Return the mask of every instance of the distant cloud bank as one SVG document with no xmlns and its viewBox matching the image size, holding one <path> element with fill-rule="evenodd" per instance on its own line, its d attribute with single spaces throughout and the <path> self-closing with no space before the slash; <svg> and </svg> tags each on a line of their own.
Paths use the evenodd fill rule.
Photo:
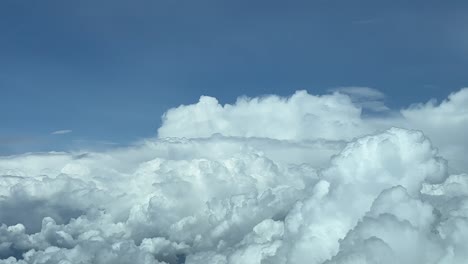
<svg viewBox="0 0 468 264">
<path fill-rule="evenodd" d="M 156 138 L 139 142 L 130 147 L 114 148 L 100 152 L 28 154 L 0 158 L 0 264 L 29 263 L 87 263 L 288 264 L 292 263 L 333 264 L 381 263 L 388 264 L 432 263 L 439 264 L 465 263 L 468 258 L 468 168 L 466 161 L 468 150 L 468 89 L 462 89 L 441 102 L 416 103 L 407 108 L 395 111 L 385 106 L 383 93 L 370 88 L 350 87 L 336 89 L 325 95 L 313 95 L 301 90 L 286 98 L 273 95 L 259 98 L 239 98 L 236 103 L 221 105 L 214 97 L 202 96 L 197 103 L 170 109 L 165 113 Z M 362 115 L 365 110 L 387 113 L 383 115 Z M 58 130 L 51 134 L 67 134 L 72 130 Z"/>
</svg>

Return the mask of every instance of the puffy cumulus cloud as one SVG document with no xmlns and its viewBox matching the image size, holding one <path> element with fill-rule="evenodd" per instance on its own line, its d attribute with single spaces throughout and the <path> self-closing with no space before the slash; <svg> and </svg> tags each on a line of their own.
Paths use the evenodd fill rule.
<svg viewBox="0 0 468 264">
<path fill-rule="evenodd" d="M 313 95 L 303 91 L 299 91 L 287 98 L 272 95 L 259 98 L 239 98 L 235 104 L 229 104 L 221 105 L 215 98 L 202 96 L 197 104 L 184 105 L 168 110 L 163 117 L 163 122 L 158 131 L 159 138 L 174 137 L 199 138 L 206 138 L 218 133 L 227 136 L 267 138 L 280 140 L 299 141 L 311 140 L 346 141 L 365 135 L 374 134 L 393 127 L 398 127 L 423 131 L 434 143 L 444 157 L 451 161 L 451 168 L 458 172 L 467 171 L 468 167 L 462 158 L 468 151 L 468 140 L 465 135 L 468 130 L 468 87 L 457 92 L 450 94 L 447 99 L 438 104 L 433 100 L 426 103 L 417 103 L 399 110 L 391 110 L 383 104 L 384 94 L 377 90 L 365 87 L 346 87 L 332 90 L 333 94 L 319 95 Z M 366 109 L 372 112 L 384 112 L 385 115 L 362 114 Z"/>
<path fill-rule="evenodd" d="M 133 147 L 97 153 L 68 153 L 32 154 L 1 158 L 0 163 L 2 174 L 0 181 L 0 218 L 1 226 L 0 255 L 4 263 L 57 263 L 61 261 L 95 263 L 128 263 L 131 257 L 137 263 L 180 263 L 193 252 L 203 252 L 215 248 L 229 248 L 240 242 L 257 224 L 266 219 L 283 219 L 294 203 L 307 195 L 307 187 L 317 181 L 317 170 L 312 165 L 304 163 L 296 164 L 289 162 L 289 158 L 273 160 L 281 149 L 308 156 L 313 163 L 324 165 L 323 157 L 315 158 L 317 149 L 322 149 L 328 155 L 334 154 L 342 143 L 316 142 L 300 144 L 258 139 L 247 140 L 218 136 L 217 138 L 196 140 L 176 139 L 143 142 Z"/>
<path fill-rule="evenodd" d="M 468 130 L 468 87 L 457 92 L 450 94 L 447 99 L 438 104 L 433 100 L 423 104 L 415 104 L 408 108 L 400 111 L 404 119 L 400 127 L 415 128 L 421 130 L 431 138 L 436 146 L 440 148 L 441 154 L 449 160 L 450 160 L 454 168 L 459 172 L 468 170 L 466 163 L 464 158 L 468 152 L 468 137 L 465 135 Z"/>
<path fill-rule="evenodd" d="M 432 103 L 415 105 L 384 117 L 362 117 L 363 99 L 380 100 L 384 95 L 369 89 L 352 88 L 321 96 L 298 92 L 289 98 L 273 96 L 252 99 L 242 98 L 233 105 L 220 105 L 214 98 L 202 97 L 199 103 L 168 110 L 156 138 L 136 143 L 132 146 L 96 152 L 34 153 L 0 158 L 0 264 L 64 263 L 267 264 L 318 263 L 332 264 L 377 263 L 465 263 L 468 255 L 468 174 L 451 169 L 456 159 L 441 157 L 447 154 L 465 153 L 466 141 L 455 129 L 466 129 L 466 89 L 455 93 L 440 104 Z M 389 128 L 393 125 L 409 128 L 420 128 L 424 132 L 400 128 Z M 450 138 L 444 138 L 444 129 Z M 462 147 L 454 150 L 456 143 Z"/>
<path fill-rule="evenodd" d="M 158 131 L 159 137 L 208 137 L 217 133 L 227 136 L 252 137 L 261 137 L 284 140 L 323 139 L 335 140 L 340 139 L 348 139 L 367 131 L 367 125 L 360 119 L 361 109 L 353 104 L 349 96 L 338 93 L 327 95 L 317 96 L 309 94 L 305 91 L 299 91 L 287 99 L 273 95 L 260 98 L 239 98 L 235 104 L 221 105 L 214 97 L 202 96 L 197 104 L 182 106 L 167 111 L 163 117 L 163 124 Z"/>
</svg>

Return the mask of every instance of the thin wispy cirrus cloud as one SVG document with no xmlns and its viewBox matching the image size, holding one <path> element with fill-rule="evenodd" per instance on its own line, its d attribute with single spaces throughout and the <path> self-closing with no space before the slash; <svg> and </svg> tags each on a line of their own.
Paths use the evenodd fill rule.
<svg viewBox="0 0 468 264">
<path fill-rule="evenodd" d="M 63 129 L 65 130 L 58 130 L 51 132 L 51 135 L 60 135 L 72 133 L 74 131 L 67 129 Z"/>
<path fill-rule="evenodd" d="M 341 87 L 339 88 L 330 89 L 329 91 L 342 93 L 348 95 L 353 101 L 355 103 L 365 109 L 371 110 L 377 112 L 383 112 L 391 110 L 386 106 L 384 102 L 385 96 L 382 92 L 372 88 L 366 87 Z"/>
</svg>

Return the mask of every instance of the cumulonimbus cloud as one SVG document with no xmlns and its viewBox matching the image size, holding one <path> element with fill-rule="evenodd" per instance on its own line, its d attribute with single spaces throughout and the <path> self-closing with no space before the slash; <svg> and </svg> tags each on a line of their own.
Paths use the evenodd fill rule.
<svg viewBox="0 0 468 264">
<path fill-rule="evenodd" d="M 468 88 L 452 94 L 442 103 L 416 104 L 398 111 L 389 111 L 388 115 L 362 116 L 363 97 L 376 102 L 382 98 L 370 90 L 354 90 L 354 94 L 338 90 L 328 95 L 312 95 L 302 90 L 287 98 L 272 96 L 257 98 L 241 98 L 233 105 L 221 105 L 215 98 L 203 96 L 198 103 L 170 109 L 164 116 L 157 138 L 139 142 L 132 146 L 96 152 L 26 154 L 0 158 L 0 264 L 29 263 L 160 263 L 214 264 L 365 263 L 464 263 L 468 256 L 468 182 L 467 167 L 463 161 L 468 151 L 468 142 L 463 133 L 468 130 Z M 357 91 L 361 95 L 359 103 L 355 99 Z"/>
</svg>

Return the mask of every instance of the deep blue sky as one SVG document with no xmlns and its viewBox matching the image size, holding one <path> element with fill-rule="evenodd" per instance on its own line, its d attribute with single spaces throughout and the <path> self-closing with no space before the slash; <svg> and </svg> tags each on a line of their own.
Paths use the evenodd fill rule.
<svg viewBox="0 0 468 264">
<path fill-rule="evenodd" d="M 331 88 L 343 86 L 366 86 L 376 88 L 388 95 L 387 104 L 394 108 L 433 98 L 443 98 L 449 93 L 468 85 L 468 1 L 425 0 L 395 1 L 310 0 L 306 1 L 246 0 L 225 1 L 221 0 L 79 0 L 1 0 L 0 5 L 0 154 L 28 151 L 58 149 L 75 144 L 93 145 L 97 141 L 125 143 L 144 137 L 154 136 L 162 113 L 170 107 L 195 102 L 201 94 L 215 96 L 222 102 L 232 102 L 240 95 L 254 96 L 264 94 L 288 95 L 299 89 L 306 89 L 312 93 L 322 93 Z M 51 131 L 69 129 L 73 133 L 51 136 Z"/>
</svg>

